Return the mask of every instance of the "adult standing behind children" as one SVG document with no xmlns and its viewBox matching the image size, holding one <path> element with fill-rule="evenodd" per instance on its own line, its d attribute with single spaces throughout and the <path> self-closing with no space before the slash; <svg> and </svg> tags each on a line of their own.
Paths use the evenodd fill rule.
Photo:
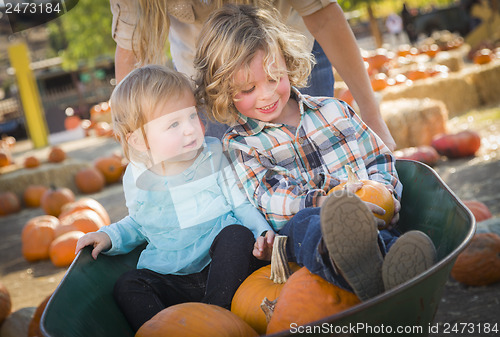
<svg viewBox="0 0 500 337">
<path fill-rule="evenodd" d="M 196 42 L 203 23 L 209 14 L 224 3 L 249 3 L 263 7 L 269 6 L 270 1 L 250 0 L 229 1 L 219 0 L 214 1 L 202 0 L 140 0 L 136 2 L 129 0 L 110 0 L 113 17 L 112 35 L 117 43 L 115 58 L 115 74 L 118 82 L 136 66 L 153 63 L 162 64 L 165 59 L 164 47 L 168 36 L 171 54 L 176 69 L 190 76 L 194 75 L 193 62 Z M 320 62 L 313 71 L 317 74 L 312 76 L 310 90 L 306 93 L 316 96 L 333 96 L 333 92 L 322 93 L 318 88 L 328 88 L 333 91 L 333 77 L 327 73 L 331 71 L 331 64 L 322 58 L 322 48 L 328 59 L 348 85 L 359 107 L 362 118 L 381 138 L 392 151 L 395 147 L 395 142 L 382 118 L 354 36 L 345 18 L 342 10 L 335 0 L 279 0 L 271 2 L 281 15 L 304 33 L 310 32 L 318 44 L 314 51 L 318 53 Z M 221 136 L 222 128 L 212 133 L 209 127 L 206 133 Z M 297 17 L 293 17 L 294 13 L 302 16 L 303 22 Z M 314 41 L 310 39 L 310 49 Z"/>
</svg>

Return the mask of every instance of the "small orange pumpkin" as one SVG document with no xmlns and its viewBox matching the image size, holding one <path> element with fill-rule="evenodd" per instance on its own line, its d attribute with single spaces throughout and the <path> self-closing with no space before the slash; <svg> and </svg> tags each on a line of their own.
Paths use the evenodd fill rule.
<svg viewBox="0 0 500 337">
<path fill-rule="evenodd" d="M 459 254 L 451 272 L 451 276 L 456 280 L 464 284 L 472 286 L 482 286 L 491 284 L 500 281 L 500 236 L 494 233 L 476 233 L 473 237 L 468 245 L 463 252 Z"/>
<path fill-rule="evenodd" d="M 382 73 L 377 73 L 379 74 L 374 75 L 371 80 L 371 85 L 374 91 L 380 91 L 384 89 L 388 86 L 388 79 L 386 74 Z"/>
<path fill-rule="evenodd" d="M 120 180 L 124 170 L 121 160 L 115 156 L 108 156 L 99 158 L 95 161 L 94 165 L 103 175 L 105 179 L 106 184 L 110 184 L 118 182 Z"/>
<path fill-rule="evenodd" d="M 23 228 L 21 236 L 22 248 L 22 254 L 27 261 L 32 262 L 49 258 L 49 248 L 55 237 L 55 230 L 60 224 L 59 219 L 50 215 L 42 215 L 31 219 L 27 222 Z"/>
<path fill-rule="evenodd" d="M 75 201 L 75 196 L 73 192 L 68 188 L 63 187 L 61 188 L 50 187 L 42 196 L 41 201 L 41 206 L 46 214 L 55 216 L 59 216 L 61 212 L 62 206 L 67 203 Z"/>
<path fill-rule="evenodd" d="M 85 209 L 89 209 L 95 211 L 102 219 L 105 225 L 110 225 L 110 218 L 108 213 L 101 203 L 96 200 L 89 197 L 82 197 L 76 201 L 63 205 L 61 214 L 59 216 L 60 219 L 71 213 L 81 210 Z"/>
<path fill-rule="evenodd" d="M 154 316 L 148 321 L 144 323 L 136 333 L 135 337 L 157 337 L 172 336 L 195 337 L 210 337 L 214 336 L 223 337 L 251 337 L 259 335 L 251 327 L 240 318 L 228 310 L 218 306 L 209 304 L 188 302 L 168 307 Z"/>
<path fill-rule="evenodd" d="M 6 318 L 10 315 L 12 307 L 12 303 L 10 294 L 7 288 L 0 281 L 0 326 Z"/>
<path fill-rule="evenodd" d="M 51 148 L 51 149 L 48 156 L 48 161 L 52 163 L 58 163 L 64 161 L 66 158 L 66 152 L 61 148 L 57 146 L 55 146 Z"/>
<path fill-rule="evenodd" d="M 48 189 L 48 187 L 41 185 L 29 185 L 25 190 L 23 194 L 23 198 L 25 206 L 31 208 L 40 207 L 42 194 L 43 195 Z"/>
<path fill-rule="evenodd" d="M 8 191 L 0 193 L 0 216 L 7 215 L 19 212 L 21 208 L 21 205 L 19 199 L 15 193 Z"/>
<path fill-rule="evenodd" d="M 432 166 L 436 164 L 439 160 L 440 156 L 437 152 L 432 146 L 426 145 L 420 145 L 422 146 L 404 148 L 396 151 L 395 150 L 394 154 L 397 159 L 406 159 L 419 161 L 428 165 Z"/>
<path fill-rule="evenodd" d="M 274 240 L 271 262 L 271 265 L 262 267 L 247 277 L 237 290 L 233 298 L 231 306 L 231 311 L 240 317 L 254 329 L 258 334 L 265 334 L 267 325 L 266 315 L 262 310 L 261 305 L 264 297 L 272 301 L 277 299 L 285 283 L 291 274 L 301 268 L 296 263 L 288 263 L 286 256 L 286 236 L 277 235 Z"/>
<path fill-rule="evenodd" d="M 68 214 L 61 217 L 59 219 L 61 223 L 55 230 L 55 237 L 58 237 L 65 233 L 72 231 L 80 231 L 86 233 L 97 231 L 97 230 L 105 225 L 104 222 L 97 212 L 89 209 L 83 209 Z"/>
<path fill-rule="evenodd" d="M 70 265 L 73 261 L 76 256 L 75 251 L 77 242 L 85 233 L 78 231 L 70 231 L 54 239 L 51 244 L 49 249 L 49 253 L 50 259 L 54 266 L 59 267 L 66 267 Z"/>
<path fill-rule="evenodd" d="M 483 221 L 492 218 L 492 214 L 487 206 L 483 203 L 479 201 L 475 200 L 463 200 L 464 205 L 472 212 L 477 222 Z"/>
<path fill-rule="evenodd" d="M 41 317 L 52 295 L 52 294 L 48 296 L 38 305 L 38 306 L 29 324 L 28 329 L 28 333 L 27 337 L 39 337 L 43 336 L 40 330 L 40 325 Z"/>
<path fill-rule="evenodd" d="M 0 148 L 0 167 L 5 167 L 11 164 L 12 162 L 11 155 L 10 151 L 6 149 Z"/>
<path fill-rule="evenodd" d="M 24 167 L 27 168 L 35 168 L 39 166 L 40 166 L 40 162 L 38 158 L 34 156 L 29 156 L 25 158 L 24 163 Z"/>
<path fill-rule="evenodd" d="M 272 313 L 267 329 L 267 334 L 271 334 L 290 329 L 291 324 L 304 325 L 323 318 L 343 311 L 359 303 L 359 298 L 353 293 L 343 289 L 328 282 L 319 276 L 310 272 L 307 268 L 303 267 L 291 276 L 283 288 Z"/>
<path fill-rule="evenodd" d="M 71 130 L 75 129 L 79 127 L 81 123 L 81 119 L 79 116 L 73 115 L 69 115 L 71 116 L 67 116 L 64 121 L 64 125 L 66 130 Z"/>
<path fill-rule="evenodd" d="M 105 184 L 105 179 L 103 174 L 99 170 L 94 167 L 90 167 L 79 170 L 76 174 L 75 177 L 75 183 L 81 193 L 88 194 L 94 193 L 98 192 L 102 190 Z"/>
<path fill-rule="evenodd" d="M 348 178 L 347 182 L 342 183 L 334 187 L 329 193 L 329 195 L 332 191 L 344 189 L 349 184 L 358 184 L 359 182 L 363 183 L 362 188 L 357 191 L 356 194 L 361 200 L 375 204 L 383 208 L 387 212 L 383 215 L 373 214 L 378 218 L 383 219 L 388 226 L 394 216 L 394 201 L 391 192 L 386 188 L 384 184 L 371 180 L 359 180 L 350 166 L 344 166 L 347 172 Z"/>
<path fill-rule="evenodd" d="M 480 65 L 487 64 L 491 62 L 494 58 L 494 54 L 491 49 L 486 48 L 484 48 L 474 53 L 473 58 L 473 63 Z"/>
</svg>

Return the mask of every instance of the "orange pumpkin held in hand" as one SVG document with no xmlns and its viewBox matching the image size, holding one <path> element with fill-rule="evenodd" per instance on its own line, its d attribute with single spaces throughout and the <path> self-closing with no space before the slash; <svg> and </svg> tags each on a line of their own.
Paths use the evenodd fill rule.
<svg viewBox="0 0 500 337">
<path fill-rule="evenodd" d="M 375 204 L 381 207 L 386 211 L 384 215 L 373 214 L 378 218 L 383 219 L 388 226 L 394 216 L 394 202 L 392 194 L 386 187 L 384 184 L 371 180 L 359 180 L 350 166 L 344 166 L 347 172 L 348 178 L 347 182 L 335 186 L 328 194 L 329 194 L 333 191 L 338 190 L 345 189 L 347 184 L 358 184 L 361 182 L 364 186 L 355 193 L 361 200 Z"/>
</svg>

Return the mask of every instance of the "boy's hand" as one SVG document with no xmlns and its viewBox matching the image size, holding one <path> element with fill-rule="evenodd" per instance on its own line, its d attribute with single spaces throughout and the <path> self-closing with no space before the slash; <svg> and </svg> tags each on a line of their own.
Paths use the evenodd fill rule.
<svg viewBox="0 0 500 337">
<path fill-rule="evenodd" d="M 86 234 L 79 239 L 76 246 L 75 253 L 76 255 L 83 248 L 86 246 L 93 245 L 94 249 L 92 251 L 92 256 L 95 260 L 100 252 L 108 250 L 112 246 L 111 240 L 107 234 L 103 232 L 92 232 Z"/>
<path fill-rule="evenodd" d="M 396 225 L 399 220 L 400 215 L 399 214 L 399 213 L 401 209 L 401 204 L 399 200 L 395 197 L 394 193 L 394 189 L 392 185 L 385 185 L 387 189 L 391 192 L 393 198 L 394 204 L 394 215 L 390 223 L 387 228 L 390 229 Z"/>
<path fill-rule="evenodd" d="M 262 236 L 258 237 L 254 245 L 253 255 L 257 258 L 261 260 L 263 260 L 270 261 L 271 259 L 273 243 L 274 243 L 275 232 L 271 231 L 267 231 L 265 236 L 264 237 Z"/>
</svg>

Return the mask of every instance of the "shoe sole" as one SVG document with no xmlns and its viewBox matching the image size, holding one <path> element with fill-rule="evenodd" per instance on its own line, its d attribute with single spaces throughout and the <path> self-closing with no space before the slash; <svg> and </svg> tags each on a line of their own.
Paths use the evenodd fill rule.
<svg viewBox="0 0 500 337">
<path fill-rule="evenodd" d="M 320 215 L 323 240 L 329 252 L 331 258 L 335 266 L 353 289 L 356 295 L 363 301 L 384 292 L 384 287 L 382 280 L 382 268 L 383 258 L 378 245 L 378 232 L 373 214 L 368 208 L 355 194 L 345 191 L 339 191 L 326 200 L 321 209 Z"/>
<path fill-rule="evenodd" d="M 389 290 L 403 283 L 424 272 L 436 263 L 436 250 L 432 241 L 427 235 L 419 231 L 409 231 L 401 236 L 392 246 L 386 256 L 382 268 L 382 277 L 386 291 Z"/>
</svg>

